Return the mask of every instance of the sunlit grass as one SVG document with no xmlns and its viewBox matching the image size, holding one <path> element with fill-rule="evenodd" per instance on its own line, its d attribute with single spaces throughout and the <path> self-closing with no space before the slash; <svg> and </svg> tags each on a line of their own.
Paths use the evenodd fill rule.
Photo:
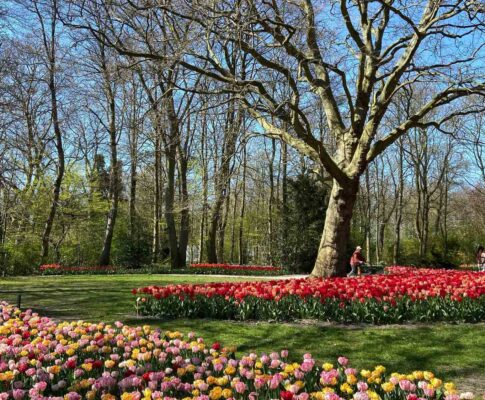
<svg viewBox="0 0 485 400">
<path fill-rule="evenodd" d="M 194 331 L 208 342 L 219 341 L 227 345 L 236 345 L 240 353 L 252 351 L 265 352 L 287 348 L 295 359 L 306 352 L 310 352 L 320 361 L 331 361 L 340 355 L 348 356 L 356 367 L 368 367 L 379 364 L 385 365 L 389 370 L 406 372 L 418 369 L 431 370 L 446 379 L 453 379 L 464 389 L 473 389 L 485 392 L 484 382 L 485 374 L 485 324 L 462 324 L 456 325 L 442 324 L 422 326 L 397 326 L 383 327 L 363 326 L 341 327 L 329 325 L 266 323 L 243 323 L 223 321 L 182 319 L 170 321 L 162 321 L 151 319 L 141 319 L 135 316 L 134 299 L 130 289 L 142 286 L 175 283 L 200 283 L 213 281 L 246 280 L 250 278 L 229 278 L 202 276 L 143 275 L 74 276 L 9 278 L 0 280 L 0 291 L 8 291 L 12 293 L 0 293 L 0 298 L 15 303 L 17 291 L 22 293 L 22 307 L 29 307 L 45 315 L 60 319 L 74 319 L 114 321 L 119 320 L 132 324 L 149 324 L 167 330 Z"/>
</svg>

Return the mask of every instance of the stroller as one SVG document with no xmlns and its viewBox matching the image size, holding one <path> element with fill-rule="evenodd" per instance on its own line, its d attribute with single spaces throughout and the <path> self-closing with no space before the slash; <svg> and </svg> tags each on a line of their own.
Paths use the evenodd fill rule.
<svg viewBox="0 0 485 400">
<path fill-rule="evenodd" d="M 485 250 L 483 246 L 479 246 L 477 250 L 476 257 L 477 267 L 479 272 L 484 272 L 485 270 Z"/>
</svg>

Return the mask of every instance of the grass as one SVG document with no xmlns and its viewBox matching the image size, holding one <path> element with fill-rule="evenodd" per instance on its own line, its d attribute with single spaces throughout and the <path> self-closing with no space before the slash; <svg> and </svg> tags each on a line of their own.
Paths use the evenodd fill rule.
<svg viewBox="0 0 485 400">
<path fill-rule="evenodd" d="M 216 277 L 197 275 L 165 275 L 126 274 L 121 275 L 77 275 L 20 277 L 8 278 L 0 280 L 0 297 L 16 305 L 16 293 L 1 293 L 5 292 L 22 292 L 22 307 L 29 307 L 42 314 L 61 319 L 83 319 L 93 321 L 103 320 L 111 322 L 117 320 L 122 320 L 135 313 L 134 302 L 135 296 L 130 292 L 134 288 L 150 285 L 158 285 L 223 281 L 252 280 L 248 278 Z"/>
<path fill-rule="evenodd" d="M 22 291 L 22 306 L 32 308 L 44 315 L 61 319 L 76 319 L 113 321 L 120 320 L 130 324 L 149 324 L 167 330 L 194 331 L 208 342 L 219 341 L 227 345 L 236 345 L 240 354 L 251 351 L 266 352 L 288 348 L 295 359 L 308 351 L 321 361 L 331 361 L 340 355 L 348 356 L 354 365 L 361 368 L 382 364 L 391 370 L 406 372 L 418 369 L 432 370 L 441 377 L 455 380 L 461 390 L 470 390 L 485 394 L 485 345 L 484 324 L 442 324 L 422 326 L 337 326 L 322 324 L 242 323 L 222 321 L 181 319 L 172 321 L 161 321 L 150 319 L 140 319 L 134 315 L 134 296 L 130 293 L 133 287 L 174 283 L 200 283 L 212 281 L 245 280 L 250 278 L 221 278 L 205 276 L 141 275 L 77 276 L 64 276 L 7 278 L 0 281 L 0 298 L 15 303 L 15 294 L 1 292 Z"/>
</svg>

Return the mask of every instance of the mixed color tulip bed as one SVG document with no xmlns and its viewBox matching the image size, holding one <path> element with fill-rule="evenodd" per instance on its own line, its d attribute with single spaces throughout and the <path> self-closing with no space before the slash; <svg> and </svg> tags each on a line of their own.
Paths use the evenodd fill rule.
<svg viewBox="0 0 485 400">
<path fill-rule="evenodd" d="M 411 268 L 394 266 L 387 269 L 387 274 L 347 278 L 274 280 L 275 281 L 213 283 L 194 285 L 151 286 L 132 290 L 136 298 L 136 306 L 139 314 L 167 318 L 189 317 L 246 320 L 286 320 L 313 319 L 346 323 L 371 323 L 382 324 L 389 323 L 443 321 L 461 321 L 472 322 L 485 321 L 485 273 L 467 271 Z"/>
<path fill-rule="evenodd" d="M 213 274 L 236 275 L 251 275 L 262 276 L 281 275 L 287 273 L 287 271 L 280 267 L 270 266 L 244 265 L 225 264 L 217 263 L 219 264 L 209 263 L 200 263 L 198 264 L 190 264 L 188 271 L 189 273 L 200 274 Z"/>
<path fill-rule="evenodd" d="M 207 343 L 191 334 L 185 337 L 178 332 L 163 332 L 150 326 L 132 327 L 119 323 L 57 322 L 29 311 L 22 311 L 5 303 L 0 303 L 0 399 L 57 399 L 62 400 L 97 399 L 108 400 L 173 399 L 212 400 L 224 399 L 243 400 L 305 400 L 309 399 L 336 400 L 350 399 L 357 400 L 450 400 L 473 399 L 473 393 L 459 394 L 453 383 L 445 383 L 427 371 L 415 371 L 407 374 L 387 372 L 383 366 L 361 370 L 353 369 L 346 358 L 340 356 L 335 363 L 319 364 L 307 353 L 300 362 L 289 361 L 287 350 L 259 356 L 253 353 L 237 358 L 233 349 L 224 348 L 218 343 Z"/>
</svg>

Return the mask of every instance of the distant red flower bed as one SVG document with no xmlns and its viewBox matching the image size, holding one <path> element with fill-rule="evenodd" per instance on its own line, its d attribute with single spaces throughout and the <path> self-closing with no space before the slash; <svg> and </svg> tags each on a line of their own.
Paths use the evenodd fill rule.
<svg viewBox="0 0 485 400">
<path fill-rule="evenodd" d="M 44 273 L 50 274 L 77 273 L 87 273 L 94 272 L 111 273 L 116 271 L 116 268 L 113 266 L 75 266 L 71 267 L 63 266 L 59 264 L 44 264 L 39 267 L 39 270 Z"/>
<path fill-rule="evenodd" d="M 195 264 L 190 264 L 190 269 L 201 269 L 205 270 L 212 269 L 224 270 L 233 271 L 264 271 L 275 272 L 283 270 L 281 267 L 268 266 L 246 265 L 239 265 L 219 263 L 201 263 L 197 264 L 193 263 Z"/>
<path fill-rule="evenodd" d="M 147 315 L 156 315 L 174 317 L 194 315 L 208 317 L 217 317 L 233 319 L 278 319 L 287 320 L 309 318 L 347 322 L 401 322 L 406 320 L 423 321 L 448 320 L 459 320 L 474 321 L 485 320 L 485 274 L 468 271 L 429 269 L 417 269 L 396 266 L 387 268 L 388 275 L 373 275 L 356 278 L 296 279 L 280 281 L 210 283 L 201 285 L 183 285 L 151 286 L 133 290 L 139 297 L 139 311 Z"/>
</svg>

